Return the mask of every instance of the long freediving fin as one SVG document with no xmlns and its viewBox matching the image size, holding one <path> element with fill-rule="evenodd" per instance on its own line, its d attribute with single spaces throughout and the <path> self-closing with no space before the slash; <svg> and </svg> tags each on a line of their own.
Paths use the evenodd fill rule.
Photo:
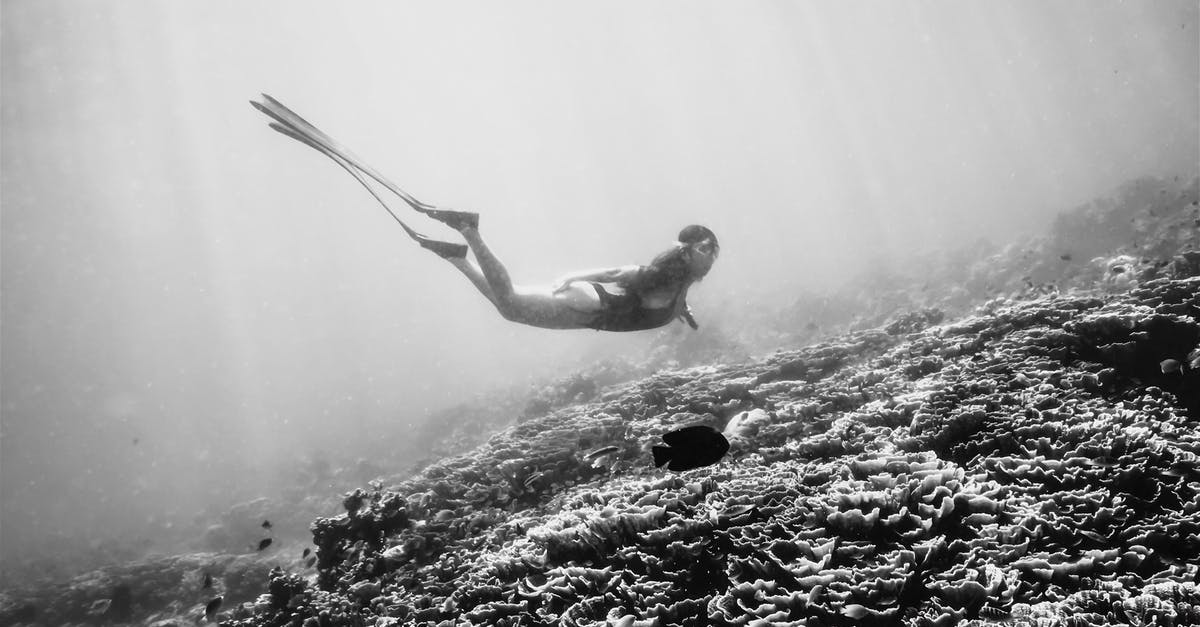
<svg viewBox="0 0 1200 627">
<path fill-rule="evenodd" d="M 355 155 L 347 148 L 269 95 L 261 94 L 267 103 L 250 102 L 257 109 L 283 125 L 291 128 L 298 134 L 309 138 L 313 142 L 321 145 L 348 163 L 374 179 L 390 191 L 398 196 L 417 211 L 424 212 L 435 208 L 418 200 L 382 175 Z"/>
<path fill-rule="evenodd" d="M 354 167 L 346 162 L 339 156 L 331 152 L 322 145 L 316 143 L 305 136 L 298 133 L 291 128 L 273 122 L 268 125 L 273 129 L 314 149 L 328 157 L 344 169 L 355 178 L 400 225 L 412 238 L 420 240 L 426 237 L 412 229 L 400 219 Z"/>
<path fill-rule="evenodd" d="M 416 241 L 423 247 L 447 259 L 464 257 L 469 249 L 466 245 L 435 240 L 412 229 L 392 211 L 390 207 L 362 175 L 351 165 L 338 155 L 332 152 L 322 145 L 297 132 L 291 127 L 274 122 L 268 125 L 274 130 L 294 139 L 314 149 L 328 157 L 344 169 L 358 181 L 396 221 L 412 239 Z"/>
</svg>

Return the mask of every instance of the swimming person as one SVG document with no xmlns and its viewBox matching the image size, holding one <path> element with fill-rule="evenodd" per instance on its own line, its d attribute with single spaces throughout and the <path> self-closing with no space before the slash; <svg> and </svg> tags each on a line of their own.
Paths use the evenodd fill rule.
<svg viewBox="0 0 1200 627">
<path fill-rule="evenodd" d="M 690 225 L 681 230 L 673 247 L 657 255 L 648 265 L 633 265 L 575 273 L 565 276 L 551 286 L 525 286 L 514 284 L 504 266 L 480 237 L 478 213 L 446 210 L 418 201 L 353 155 L 350 151 L 274 99 L 264 94 L 264 102 L 250 102 L 253 106 L 273 119 L 271 128 L 309 146 L 336 162 L 360 182 L 416 242 L 445 259 L 465 275 L 507 320 L 541 328 L 556 329 L 588 328 L 609 331 L 636 331 L 662 327 L 679 318 L 695 329 L 699 328 L 685 300 L 690 286 L 708 274 L 721 249 L 714 233 L 704 226 Z M 402 222 L 365 178 L 374 179 L 417 211 L 451 226 L 462 235 L 467 244 L 438 241 L 420 234 Z M 478 263 L 472 263 L 466 256 L 470 250 Z"/>
</svg>

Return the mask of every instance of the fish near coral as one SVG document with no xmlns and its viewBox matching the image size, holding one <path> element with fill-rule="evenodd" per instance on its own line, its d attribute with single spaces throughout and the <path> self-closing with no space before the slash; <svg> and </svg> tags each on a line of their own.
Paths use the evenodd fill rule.
<svg viewBox="0 0 1200 627">
<path fill-rule="evenodd" d="M 652 446 L 655 467 L 660 467 L 666 464 L 668 469 L 674 471 L 683 471 L 711 465 L 720 461 L 729 450 L 730 444 L 724 435 L 711 427 L 704 425 L 696 425 L 679 429 L 666 433 L 661 437 L 667 446 Z"/>
<path fill-rule="evenodd" d="M 206 605 L 204 615 L 205 620 L 210 622 L 214 620 L 223 602 L 223 596 L 218 596 L 210 600 Z"/>
<path fill-rule="evenodd" d="M 619 459 L 620 447 L 612 445 L 594 450 L 586 454 L 582 459 L 586 462 L 590 462 L 591 468 L 599 468 L 607 466 L 614 470 Z"/>
<path fill-rule="evenodd" d="M 592 460 L 604 457 L 616 453 L 620 450 L 618 446 L 610 445 L 592 451 L 584 456 L 584 460 Z"/>
</svg>

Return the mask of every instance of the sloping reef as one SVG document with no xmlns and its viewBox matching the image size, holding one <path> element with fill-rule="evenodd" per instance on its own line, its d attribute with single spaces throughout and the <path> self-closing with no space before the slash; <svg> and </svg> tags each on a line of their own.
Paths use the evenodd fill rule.
<svg viewBox="0 0 1200 627">
<path fill-rule="evenodd" d="M 221 609 L 221 624 L 241 627 L 359 625 L 637 626 L 698 625 L 1200 625 L 1200 361 L 1191 366 L 1200 343 L 1200 254 L 1176 248 L 1149 260 L 1113 256 L 1096 261 L 1090 289 L 1036 290 L 993 298 L 959 316 L 925 308 L 891 316 L 887 322 L 749 361 L 664 370 L 639 380 L 602 387 L 592 398 L 514 423 L 469 452 L 439 460 L 405 481 L 355 491 L 344 498 L 345 514 L 312 522 L 317 559 L 314 570 L 276 568 L 258 599 Z M 718 465 L 675 474 L 651 468 L 649 448 L 668 430 L 695 423 L 721 427 L 740 414 L 743 427 L 729 455 Z M 1195 182 L 1181 206 L 1195 213 Z M 617 450 L 590 460 L 586 453 L 610 445 Z"/>
<path fill-rule="evenodd" d="M 440 461 L 398 485 L 350 494 L 343 515 L 313 522 L 319 558 L 315 579 L 276 570 L 266 595 L 230 615 L 230 625 L 701 625 L 1200 624 L 1200 435 L 1200 373 L 1186 363 L 1200 344 L 1200 278 L 1186 255 L 1114 273 L 1106 260 L 1097 281 L 1128 272 L 1127 283 L 1103 293 L 1072 291 L 997 298 L 949 323 L 929 309 L 894 317 L 889 323 L 745 363 L 667 371 L 606 390 L 590 402 L 568 406 L 508 428 L 467 454 Z M 741 412 L 751 412 L 732 453 L 719 465 L 678 474 L 649 469 L 649 448 L 664 432 L 690 423 L 721 427 Z M 605 445 L 619 449 L 598 462 L 584 455 Z"/>
<path fill-rule="evenodd" d="M 1200 278 L 1155 279 L 1116 298 L 1049 296 L 1022 302 L 998 301 L 965 320 L 930 327 L 917 315 L 889 328 L 857 333 L 745 365 L 704 367 L 660 374 L 609 392 L 597 402 L 566 408 L 503 431 L 469 454 L 431 465 L 418 477 L 388 489 L 355 492 L 345 500 L 347 514 L 313 523 L 319 558 L 316 582 L 277 570 L 269 591 L 231 625 L 421 624 L 536 625 L 728 625 L 973 624 L 1200 624 L 1200 457 L 1200 373 L 1162 370 L 1161 360 L 1183 358 L 1200 343 Z M 647 447 L 664 432 L 687 423 L 722 427 L 729 416 L 756 409 L 751 432 L 720 465 L 677 474 L 646 471 Z M 607 444 L 619 447 L 617 461 L 593 466 L 582 455 Z"/>
</svg>

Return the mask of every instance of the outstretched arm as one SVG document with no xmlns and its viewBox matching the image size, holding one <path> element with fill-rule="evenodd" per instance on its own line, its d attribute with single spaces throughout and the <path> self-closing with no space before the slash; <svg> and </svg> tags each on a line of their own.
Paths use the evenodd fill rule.
<svg viewBox="0 0 1200 627">
<path fill-rule="evenodd" d="M 554 291 L 558 292 L 566 288 L 569 284 L 579 281 L 622 282 L 631 279 L 640 271 L 641 266 L 635 265 L 621 266 L 623 267 L 591 270 L 573 273 L 561 277 L 555 284 Z"/>
<path fill-rule="evenodd" d="M 683 310 L 679 317 L 685 321 L 693 330 L 698 330 L 699 327 L 691 312 L 690 307 L 685 305 Z"/>
</svg>

